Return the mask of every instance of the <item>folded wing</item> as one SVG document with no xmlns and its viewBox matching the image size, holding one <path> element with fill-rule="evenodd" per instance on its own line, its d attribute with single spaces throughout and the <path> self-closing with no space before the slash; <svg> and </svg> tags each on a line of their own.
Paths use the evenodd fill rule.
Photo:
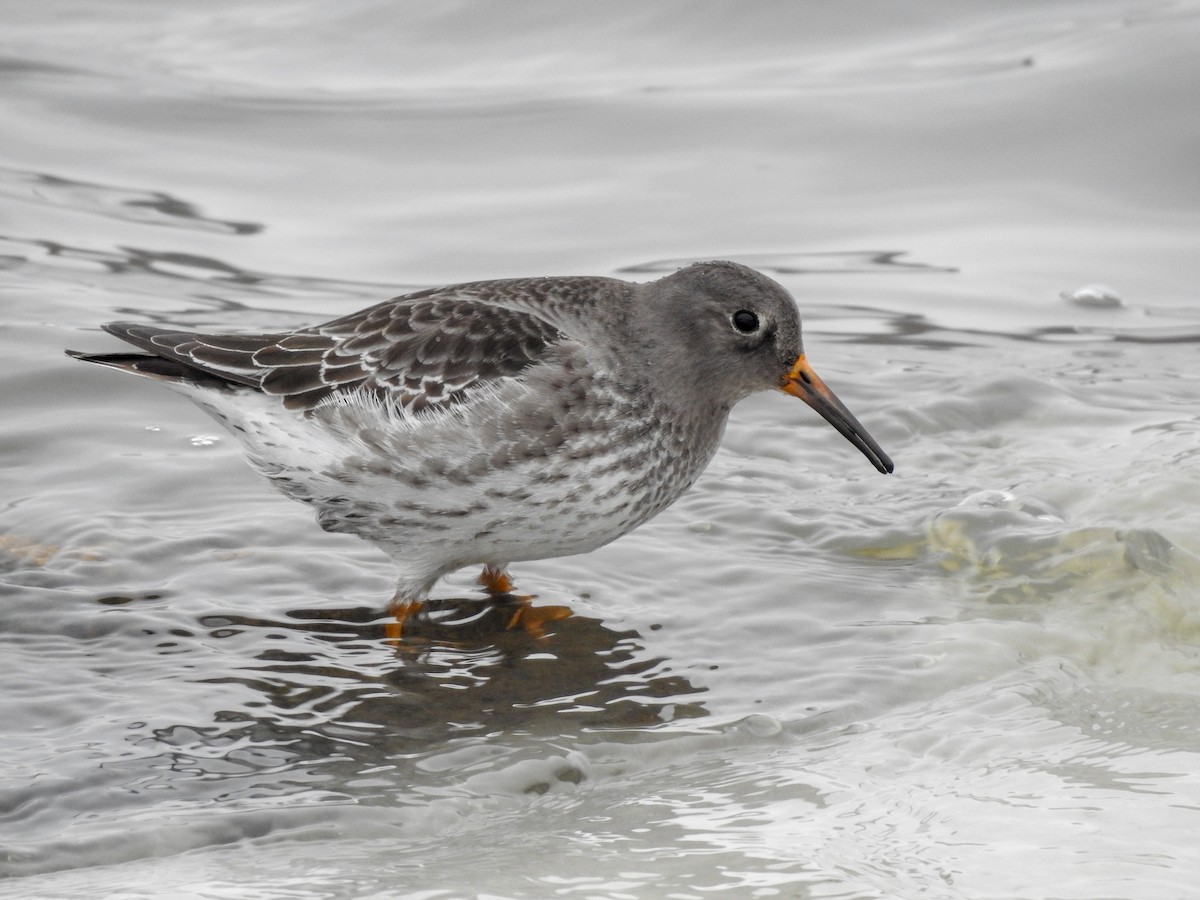
<svg viewBox="0 0 1200 900">
<path fill-rule="evenodd" d="M 141 324 L 115 323 L 104 326 L 108 332 L 154 355 L 154 359 L 129 354 L 83 357 L 149 375 L 252 388 L 281 397 L 286 407 L 307 411 L 335 395 L 366 392 L 411 411 L 464 400 L 473 387 L 501 377 L 515 376 L 542 358 L 550 346 L 564 338 L 558 329 L 534 310 L 489 302 L 487 295 L 464 286 L 406 295 L 318 326 L 282 334 L 207 334 L 176 331 Z"/>
</svg>

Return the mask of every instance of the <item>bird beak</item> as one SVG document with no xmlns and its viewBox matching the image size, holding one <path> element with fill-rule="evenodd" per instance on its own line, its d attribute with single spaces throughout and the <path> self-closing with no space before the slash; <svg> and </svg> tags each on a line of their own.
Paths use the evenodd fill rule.
<svg viewBox="0 0 1200 900">
<path fill-rule="evenodd" d="M 802 353 L 792 367 L 783 377 L 780 384 L 781 390 L 802 400 L 815 410 L 866 456 L 881 473 L 892 473 L 894 464 L 853 415 L 813 370 Z"/>
</svg>

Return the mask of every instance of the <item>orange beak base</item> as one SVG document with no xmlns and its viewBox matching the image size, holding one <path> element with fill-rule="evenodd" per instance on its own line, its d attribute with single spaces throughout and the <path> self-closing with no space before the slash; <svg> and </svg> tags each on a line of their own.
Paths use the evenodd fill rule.
<svg viewBox="0 0 1200 900">
<path fill-rule="evenodd" d="M 812 369 L 802 353 L 789 372 L 783 376 L 780 386 L 781 390 L 804 401 L 824 418 L 840 433 L 864 454 L 881 473 L 892 473 L 895 465 L 853 415 Z"/>
</svg>

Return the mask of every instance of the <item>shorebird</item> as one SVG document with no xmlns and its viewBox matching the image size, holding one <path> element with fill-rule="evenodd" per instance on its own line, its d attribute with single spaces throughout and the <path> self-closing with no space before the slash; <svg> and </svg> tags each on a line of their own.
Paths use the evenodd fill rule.
<svg viewBox="0 0 1200 900">
<path fill-rule="evenodd" d="M 416 291 L 331 321 L 287 333 L 210 335 L 121 322 L 103 328 L 141 351 L 97 354 L 66 351 L 77 358 L 159 381 L 189 397 L 235 435 L 253 466 L 287 495 L 311 505 L 324 529 L 355 534 L 385 549 L 399 567 L 398 585 L 389 608 L 397 614 L 426 598 L 439 577 L 467 565 L 482 564 L 481 582 L 492 594 L 510 594 L 509 563 L 588 552 L 623 536 L 666 508 L 694 483 L 714 455 L 734 403 L 759 390 L 777 389 L 806 401 L 883 473 L 891 473 L 894 464 L 806 361 L 797 304 L 779 283 L 738 263 L 719 261 L 694 264 L 653 282 L 633 283 L 606 277 L 546 277 L 483 281 Z"/>
</svg>

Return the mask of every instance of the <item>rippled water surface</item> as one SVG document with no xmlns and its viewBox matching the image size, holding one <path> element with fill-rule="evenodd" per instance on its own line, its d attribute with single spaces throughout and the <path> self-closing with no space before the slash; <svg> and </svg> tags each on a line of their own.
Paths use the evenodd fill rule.
<svg viewBox="0 0 1200 900">
<path fill-rule="evenodd" d="M 1200 366 L 1200 6 L 1196 2 L 608 4 L 214 2 L 198 5 L 47 0 L 0 10 L 0 897 L 467 897 L 1172 898 L 1193 895 L 1200 876 Z M 117 318 L 228 330 L 282 329 L 345 313 L 419 285 L 528 274 L 608 274 L 646 280 L 694 258 L 735 257 L 777 276 L 801 302 L 811 359 L 898 463 L 884 478 L 804 406 L 782 395 L 759 395 L 736 408 L 722 450 L 701 483 L 658 520 L 595 554 L 517 566 L 520 587 L 573 614 L 527 631 L 507 627 L 512 611 L 482 604 L 469 571 L 452 576 L 398 644 L 384 635 L 391 563 L 364 543 L 328 534 L 249 471 L 232 440 L 190 404 L 152 384 L 69 361 L 62 349 L 117 349 L 98 325 Z"/>
</svg>

